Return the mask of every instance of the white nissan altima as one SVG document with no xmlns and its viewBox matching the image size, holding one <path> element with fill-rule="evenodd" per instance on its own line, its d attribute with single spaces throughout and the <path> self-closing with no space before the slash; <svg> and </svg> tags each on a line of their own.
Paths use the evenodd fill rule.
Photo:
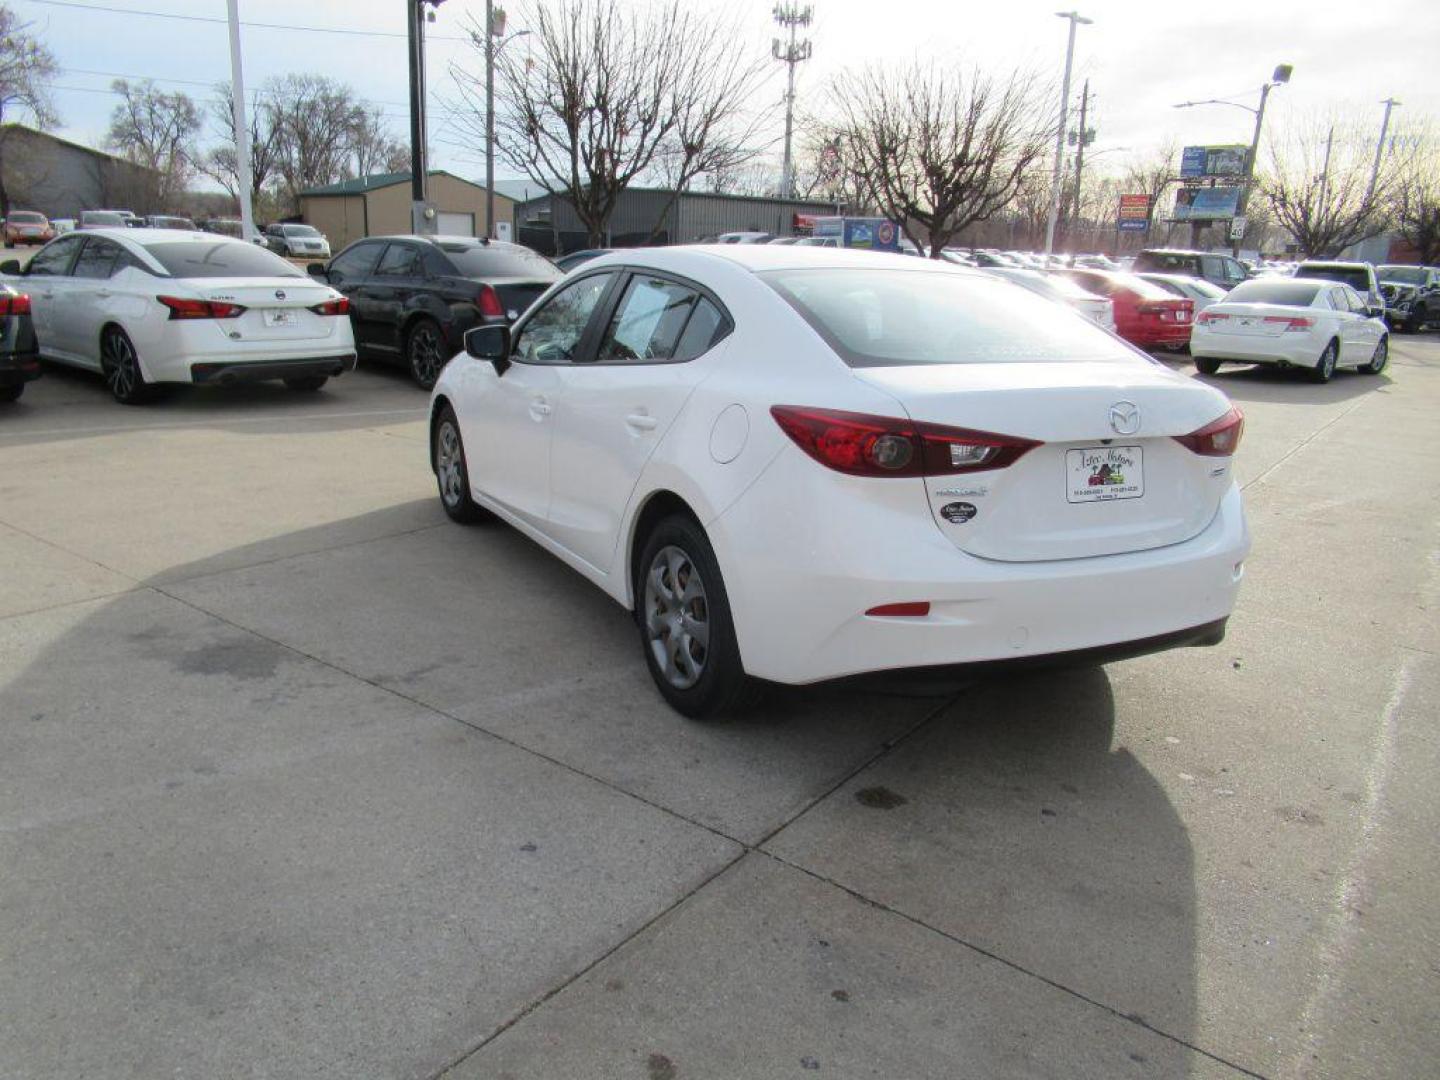
<svg viewBox="0 0 1440 1080">
<path fill-rule="evenodd" d="M 40 352 L 45 359 L 102 372 L 115 399 L 130 405 L 146 400 L 159 383 L 217 383 L 278 379 L 298 390 L 317 390 L 331 377 L 353 369 L 356 357 L 347 298 L 327 285 L 312 280 L 276 255 L 240 240 L 214 234 L 165 229 L 115 228 L 65 234 L 37 252 L 22 272 L 12 263 L 2 267 L 29 294 Z"/>
<path fill-rule="evenodd" d="M 1170 371 L 1073 312 L 977 271 L 849 251 L 769 244 L 615 251 L 552 287 L 513 327 L 483 326 L 466 335 L 466 352 L 447 365 L 432 394 L 431 459 L 445 512 L 462 523 L 498 515 L 635 611 L 645 658 L 660 692 L 680 712 L 697 717 L 735 708 L 754 679 L 799 684 L 880 670 L 1059 655 L 1085 662 L 1222 639 L 1250 542 L 1231 463 L 1243 418 L 1218 391 Z"/>
</svg>

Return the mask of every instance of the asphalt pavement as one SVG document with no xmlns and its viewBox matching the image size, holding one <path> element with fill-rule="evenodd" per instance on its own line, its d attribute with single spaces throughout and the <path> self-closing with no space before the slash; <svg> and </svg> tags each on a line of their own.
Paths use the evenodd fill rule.
<svg viewBox="0 0 1440 1080">
<path fill-rule="evenodd" d="M 1440 802 L 1440 629 L 1440 335 L 1394 338 L 1390 371 L 1314 385 L 1293 374 L 1230 368 L 1213 378 L 1248 414 L 1238 468 L 1256 542 L 1226 642 L 1111 665 L 919 687 L 905 683 L 786 690 L 739 723 L 690 723 L 667 710 L 650 684 L 626 613 L 509 528 L 452 526 L 441 514 L 426 460 L 425 397 L 396 372 L 367 366 L 308 396 L 270 385 L 176 392 L 141 410 L 111 404 L 98 378 L 51 368 L 0 421 L 0 1078 L 556 1078 L 997 1077 L 1424 1077 L 1440 1062 Z"/>
</svg>

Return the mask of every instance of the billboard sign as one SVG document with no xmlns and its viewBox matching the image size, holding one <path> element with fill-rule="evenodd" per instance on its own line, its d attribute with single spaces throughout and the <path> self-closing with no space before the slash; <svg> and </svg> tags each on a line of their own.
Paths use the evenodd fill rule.
<svg viewBox="0 0 1440 1080">
<path fill-rule="evenodd" d="M 1222 177 L 1239 177 L 1244 175 L 1249 148 L 1242 144 L 1212 146 L 1187 146 L 1182 150 L 1181 178 Z"/>
<path fill-rule="evenodd" d="M 1122 231 L 1145 231 L 1149 224 L 1151 200 L 1148 194 L 1121 194 L 1117 219 L 1117 228 Z"/>
<path fill-rule="evenodd" d="M 1182 188 L 1176 192 L 1173 220 L 1195 222 L 1224 220 L 1236 217 L 1241 189 L 1237 187 L 1215 187 L 1211 188 Z"/>
<path fill-rule="evenodd" d="M 895 251 L 899 249 L 899 231 L 895 222 L 883 218 L 853 217 L 816 217 L 814 221 L 813 235 L 817 237 L 832 237 L 838 239 L 842 247 Z"/>
</svg>

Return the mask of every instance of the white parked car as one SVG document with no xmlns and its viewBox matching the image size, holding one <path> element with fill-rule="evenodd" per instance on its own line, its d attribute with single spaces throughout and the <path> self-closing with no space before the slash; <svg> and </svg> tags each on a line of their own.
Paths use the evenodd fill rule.
<svg viewBox="0 0 1440 1080">
<path fill-rule="evenodd" d="M 1327 382 L 1338 367 L 1351 367 L 1368 374 L 1379 374 L 1388 363 L 1388 331 L 1383 319 L 1373 315 L 1367 302 L 1350 286 L 1323 279 L 1264 277 L 1240 283 L 1221 301 L 1210 306 L 1196 320 L 1192 330 L 1190 349 L 1200 373 L 1214 374 L 1225 361 L 1305 368 L 1316 382 Z"/>
<path fill-rule="evenodd" d="M 1193 300 L 1195 314 L 1199 313 L 1228 295 L 1226 290 L 1205 279 L 1181 274 L 1142 272 L 1136 276 L 1157 285 L 1173 295 Z"/>
<path fill-rule="evenodd" d="M 476 327 L 432 391 L 431 458 L 445 512 L 459 522 L 501 517 L 635 612 L 644 655 L 659 691 L 680 712 L 697 717 L 736 708 L 755 678 L 799 685 L 868 671 L 1067 654 L 1082 662 L 1222 639 L 1250 542 L 1231 466 L 1243 419 L 1219 391 L 1172 372 L 1081 318 L 987 275 L 921 259 L 876 260 L 873 253 L 768 244 L 629 250 L 601 256 L 550 289 L 511 327 Z"/>
<path fill-rule="evenodd" d="M 1008 267 L 988 267 L 983 272 L 1004 279 L 1040 295 L 1069 307 L 1109 330 L 1115 330 L 1114 301 L 1092 293 L 1074 281 L 1061 275 L 1049 274 L 1034 270 Z"/>
<path fill-rule="evenodd" d="M 309 278 L 281 258 L 242 241 L 209 233 L 118 227 L 77 232 L 57 238 L 38 251 L 22 272 L 13 260 L 0 268 L 31 296 L 34 325 L 42 358 L 102 372 L 113 395 L 123 403 L 139 403 L 159 383 L 231 383 L 275 378 L 298 390 L 317 390 L 331 377 L 354 368 L 356 355 L 347 299 L 333 288 Z"/>
<path fill-rule="evenodd" d="M 327 238 L 312 226 L 301 224 L 274 224 L 267 226 L 262 243 L 271 251 L 283 257 L 328 260 L 331 256 L 331 249 Z"/>
</svg>

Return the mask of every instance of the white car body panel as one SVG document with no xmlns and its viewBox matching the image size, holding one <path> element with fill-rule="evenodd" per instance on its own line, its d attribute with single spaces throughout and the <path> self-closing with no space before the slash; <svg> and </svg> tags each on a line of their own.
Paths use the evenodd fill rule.
<svg viewBox="0 0 1440 1080">
<path fill-rule="evenodd" d="M 1317 368 L 1321 354 L 1332 340 L 1340 343 L 1336 366 L 1354 368 L 1369 363 L 1381 339 L 1389 333 L 1382 319 L 1348 310 L 1335 310 L 1341 294 L 1363 304 L 1363 299 L 1346 285 L 1319 279 L 1308 282 L 1320 288 L 1315 300 L 1308 308 L 1279 304 L 1224 301 L 1207 308 L 1207 321 L 1198 320 L 1192 329 L 1191 354 L 1198 358 L 1310 368 Z M 1281 320 L 1302 316 L 1314 324 L 1307 330 L 1284 330 Z M 1216 316 L 1224 316 L 1218 321 L 1209 321 Z"/>
<path fill-rule="evenodd" d="M 868 671 L 1042 655 L 1158 636 L 1224 620 L 1233 606 L 1250 540 L 1228 457 L 1198 456 L 1173 440 L 1225 415 L 1229 405 L 1219 392 L 1173 373 L 1122 346 L 1114 364 L 985 363 L 850 369 L 757 271 L 802 266 L 875 267 L 874 255 L 789 244 L 617 251 L 586 264 L 585 273 L 633 265 L 699 282 L 728 309 L 735 328 L 708 352 L 684 364 L 510 364 L 500 376 L 493 365 L 461 353 L 445 367 L 432 393 L 432 415 L 449 402 L 459 419 L 474 498 L 628 607 L 634 603 L 630 568 L 638 546 L 637 523 L 651 499 L 679 497 L 709 535 L 722 571 L 747 673 L 780 682 L 805 683 Z M 940 478 L 860 477 L 829 470 L 796 447 L 769 413 L 779 403 L 964 425 L 1047 440 L 1032 475 L 1009 468 Z M 1105 425 L 1110 405 L 1127 397 L 1141 407 L 1147 450 L 1149 520 L 1137 507 L 1084 505 L 1067 528 L 1062 473 L 1051 470 L 1066 447 L 1116 437 Z M 931 492 L 987 485 L 992 489 L 992 531 L 963 544 L 931 509 Z M 931 615 L 913 620 L 864 616 L 870 606 L 909 600 L 931 600 Z M 921 260 L 894 260 L 889 270 L 976 276 Z M 569 277 L 539 298 L 531 313 L 576 278 Z M 638 415 L 655 419 L 654 427 L 627 423 Z"/>
</svg>

